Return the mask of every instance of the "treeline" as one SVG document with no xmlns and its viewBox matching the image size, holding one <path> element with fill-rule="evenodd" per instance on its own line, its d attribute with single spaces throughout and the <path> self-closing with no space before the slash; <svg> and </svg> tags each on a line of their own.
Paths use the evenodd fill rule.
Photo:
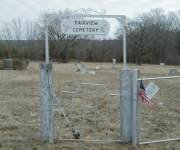
<svg viewBox="0 0 180 150">
<path fill-rule="evenodd" d="M 122 52 L 120 48 L 121 44 L 120 45 L 119 40 L 96 40 L 80 39 L 76 39 L 74 44 L 73 45 L 73 46 L 68 44 L 72 44 L 72 40 L 68 40 L 66 39 L 65 41 L 55 40 L 57 41 L 51 40 L 49 41 L 50 47 L 50 59 L 53 61 L 61 62 L 76 61 L 99 62 L 108 62 L 112 61 L 113 58 L 117 58 L 118 62 L 122 61 Z M 11 58 L 26 59 L 38 61 L 39 60 L 44 60 L 45 56 L 44 40 L 32 40 L 30 46 L 28 42 L 29 41 L 23 40 L 17 41 L 11 40 L 10 41 L 0 41 L 0 58 Z M 7 42 L 8 42 L 8 46 L 9 48 L 7 50 Z M 17 47 L 17 43 L 19 43 L 18 48 Z"/>
<path fill-rule="evenodd" d="M 135 18 L 128 23 L 128 29 L 127 27 L 128 35 L 127 33 L 128 45 L 128 57 L 130 62 L 134 62 L 138 64 L 143 63 L 145 63 L 158 64 L 162 62 L 168 64 L 180 64 L 180 12 L 170 12 L 166 14 L 162 9 L 154 9 L 147 13 L 145 13 Z M 121 35 L 119 38 L 122 39 Z"/>
<path fill-rule="evenodd" d="M 59 11 L 58 13 L 50 14 L 44 14 L 39 17 L 39 21 L 35 22 L 28 22 L 24 23 L 19 19 L 15 19 L 11 22 L 4 25 L 0 33 L 0 58 L 7 58 L 7 57 L 28 59 L 33 60 L 44 60 L 44 51 L 45 47 L 44 40 L 44 26 L 46 21 L 48 20 L 50 52 L 51 60 L 61 62 L 75 61 L 73 60 L 82 61 L 103 62 L 112 61 L 112 58 L 116 58 L 118 62 L 122 62 L 122 37 L 121 28 L 117 29 L 116 35 L 116 39 L 110 40 L 99 39 L 99 37 L 87 36 L 67 36 L 62 33 L 60 27 L 63 16 L 72 14 L 72 12 L 68 10 L 63 12 Z M 158 64 L 162 62 L 168 64 L 180 64 L 180 12 L 172 12 L 166 13 L 161 9 L 154 9 L 150 11 L 142 14 L 132 19 L 128 19 L 127 32 L 127 45 L 128 61 L 130 62 L 139 64 L 144 63 Z"/>
</svg>

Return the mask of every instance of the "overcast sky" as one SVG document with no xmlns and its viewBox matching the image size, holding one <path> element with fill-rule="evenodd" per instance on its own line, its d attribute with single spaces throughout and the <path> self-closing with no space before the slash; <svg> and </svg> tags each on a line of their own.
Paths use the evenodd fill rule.
<svg viewBox="0 0 180 150">
<path fill-rule="evenodd" d="M 39 14 L 45 11 L 50 11 L 50 12 L 54 11 L 63 10 L 67 8 L 71 9 L 76 10 L 80 8 L 91 8 L 96 10 L 100 10 L 104 9 L 106 10 L 106 14 L 119 14 L 126 15 L 129 17 L 135 16 L 143 12 L 145 12 L 151 9 L 152 8 L 162 8 L 166 10 L 164 11 L 173 11 L 180 10 L 180 0 L 0 0 L 1 11 L 0 12 L 0 25 L 1 25 L 5 22 L 7 22 L 14 18 L 19 17 L 24 19 L 32 20 L 36 19 Z"/>
</svg>

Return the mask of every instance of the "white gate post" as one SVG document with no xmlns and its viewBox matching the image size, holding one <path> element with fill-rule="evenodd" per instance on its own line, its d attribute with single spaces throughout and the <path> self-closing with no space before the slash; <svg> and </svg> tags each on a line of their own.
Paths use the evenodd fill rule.
<svg viewBox="0 0 180 150">
<path fill-rule="evenodd" d="M 125 38 L 127 38 L 126 34 L 127 30 L 126 32 L 127 28 L 127 21 L 125 16 L 123 16 L 115 18 L 122 24 L 123 30 L 123 68 L 124 70 L 127 69 L 127 39 Z"/>
<path fill-rule="evenodd" d="M 127 69 L 127 54 L 126 41 L 126 19 L 124 20 L 123 29 L 123 65 L 124 69 Z"/>
<path fill-rule="evenodd" d="M 53 83 L 52 66 L 52 64 L 43 64 L 40 66 L 41 72 L 41 100 L 40 105 L 41 103 L 40 110 L 40 116 L 41 132 L 41 136 L 42 140 L 49 143 L 53 143 L 54 141 L 54 122 L 53 105 L 54 100 Z"/>
<path fill-rule="evenodd" d="M 120 81 L 121 85 L 120 92 L 120 104 L 121 122 L 121 138 L 123 142 L 133 142 L 133 145 L 137 144 L 138 140 L 138 107 L 137 90 L 138 90 L 137 86 L 137 82 L 138 72 L 135 68 L 135 70 L 126 69 L 128 70 L 122 70 L 120 76 Z"/>
<path fill-rule="evenodd" d="M 46 18 L 45 23 L 45 60 L 46 64 L 49 64 L 49 35 L 48 22 L 48 18 Z"/>
<path fill-rule="evenodd" d="M 138 144 L 139 140 L 139 109 L 138 96 L 138 92 L 139 88 L 138 90 L 139 85 L 138 84 L 138 80 L 137 80 L 139 75 L 139 71 L 136 69 L 133 70 L 132 85 L 132 89 L 133 87 L 132 92 L 132 118 L 133 118 L 132 123 L 132 142 L 133 146 L 136 146 Z"/>
<path fill-rule="evenodd" d="M 131 93 L 132 93 L 131 83 L 132 71 L 130 70 L 122 70 L 121 74 L 120 75 L 120 81 L 121 85 L 120 90 L 120 104 L 121 126 L 121 138 L 123 141 L 124 142 L 130 142 L 132 138 L 132 107 L 132 103 L 131 99 L 132 95 Z"/>
</svg>

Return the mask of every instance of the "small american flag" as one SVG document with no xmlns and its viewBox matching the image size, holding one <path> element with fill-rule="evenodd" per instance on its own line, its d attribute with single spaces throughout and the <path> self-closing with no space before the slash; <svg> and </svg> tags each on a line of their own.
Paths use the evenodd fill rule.
<svg viewBox="0 0 180 150">
<path fill-rule="evenodd" d="M 150 104 L 150 99 L 147 94 L 142 80 L 140 80 L 140 86 L 138 94 L 139 94 L 140 100 L 142 104 Z"/>
</svg>

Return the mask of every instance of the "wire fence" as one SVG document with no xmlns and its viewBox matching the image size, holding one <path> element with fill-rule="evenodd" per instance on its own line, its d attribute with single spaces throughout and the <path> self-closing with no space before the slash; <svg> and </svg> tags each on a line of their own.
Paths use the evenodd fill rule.
<svg viewBox="0 0 180 150">
<path fill-rule="evenodd" d="M 71 64 L 65 72 L 64 71 L 60 72 L 61 68 L 56 64 L 54 70 L 55 92 L 58 103 L 54 104 L 55 134 L 57 140 L 88 141 L 103 141 L 107 142 L 111 141 L 118 142 L 121 140 L 120 129 L 121 122 L 120 113 L 120 101 L 119 76 L 119 72 L 110 68 L 96 71 L 96 75 L 82 74 L 75 72 L 70 68 Z M 1 122 L 0 127 L 0 142 L 12 144 L 12 141 L 29 141 L 35 139 L 40 139 L 40 102 L 39 65 L 36 63 L 31 63 L 27 70 L 22 71 L 0 70 L 0 118 Z M 180 122 L 180 116 L 179 99 L 180 95 L 179 91 L 180 87 L 180 80 L 179 76 L 170 77 L 148 78 L 143 79 L 144 84 L 146 85 L 151 81 L 158 85 L 160 89 L 159 91 L 152 100 L 152 104 L 148 105 L 144 105 L 140 104 L 139 119 L 139 143 L 144 144 L 153 142 L 168 141 L 178 139 L 180 139 L 180 130 L 179 126 Z M 73 133 L 79 133 L 79 135 L 75 134 Z"/>
<path fill-rule="evenodd" d="M 118 78 L 118 70 L 113 71 L 111 67 L 107 69 L 98 70 L 95 75 L 76 73 L 73 69 L 71 64 L 66 66 L 66 72 L 60 72 L 59 65 L 55 65 L 54 69 L 55 91 L 58 103 L 54 104 L 55 134 L 57 140 L 72 140 L 95 141 L 120 141 L 120 129 L 119 94 L 118 85 L 119 87 Z M 32 140 L 37 139 L 41 139 L 40 134 L 41 129 L 40 120 L 40 77 L 39 64 L 32 62 L 26 70 L 19 71 L 9 70 L 0 70 L 0 118 L 1 122 L 0 129 L 0 142 L 5 143 L 9 146 L 13 143 L 13 141 L 19 142 L 25 145 Z M 74 137 L 72 130 L 74 128 L 80 130 L 80 137 Z"/>
<path fill-rule="evenodd" d="M 140 119 L 139 125 L 140 129 L 139 130 L 139 140 L 140 144 L 169 141 L 174 140 L 178 140 L 180 137 L 180 107 L 179 109 L 180 101 L 180 91 L 179 93 L 180 87 L 180 76 L 175 76 L 173 77 L 168 77 L 150 78 L 142 79 L 144 80 L 144 84 L 146 85 L 150 82 L 154 82 L 155 84 L 159 86 L 160 89 L 158 93 L 153 97 L 152 102 L 151 104 L 143 104 L 145 105 L 140 104 L 139 121 Z"/>
<path fill-rule="evenodd" d="M 60 100 L 61 106 L 64 112 L 63 116 L 58 107 L 56 109 L 55 120 L 57 135 L 57 140 L 69 140 L 98 141 L 120 141 L 120 113 L 119 104 L 120 100 L 119 96 L 119 92 L 117 89 L 118 84 L 117 80 L 118 80 L 117 72 L 112 73 L 111 76 L 109 76 L 103 72 L 96 72 L 96 75 L 83 75 L 83 79 L 79 79 L 75 76 L 69 82 L 65 82 L 63 88 L 59 89 L 60 90 L 59 94 L 61 95 Z M 72 131 L 73 129 L 77 129 L 81 135 L 78 138 L 74 137 Z M 108 77 L 111 80 L 107 80 Z M 61 114 L 59 116 L 59 111 Z"/>
</svg>

